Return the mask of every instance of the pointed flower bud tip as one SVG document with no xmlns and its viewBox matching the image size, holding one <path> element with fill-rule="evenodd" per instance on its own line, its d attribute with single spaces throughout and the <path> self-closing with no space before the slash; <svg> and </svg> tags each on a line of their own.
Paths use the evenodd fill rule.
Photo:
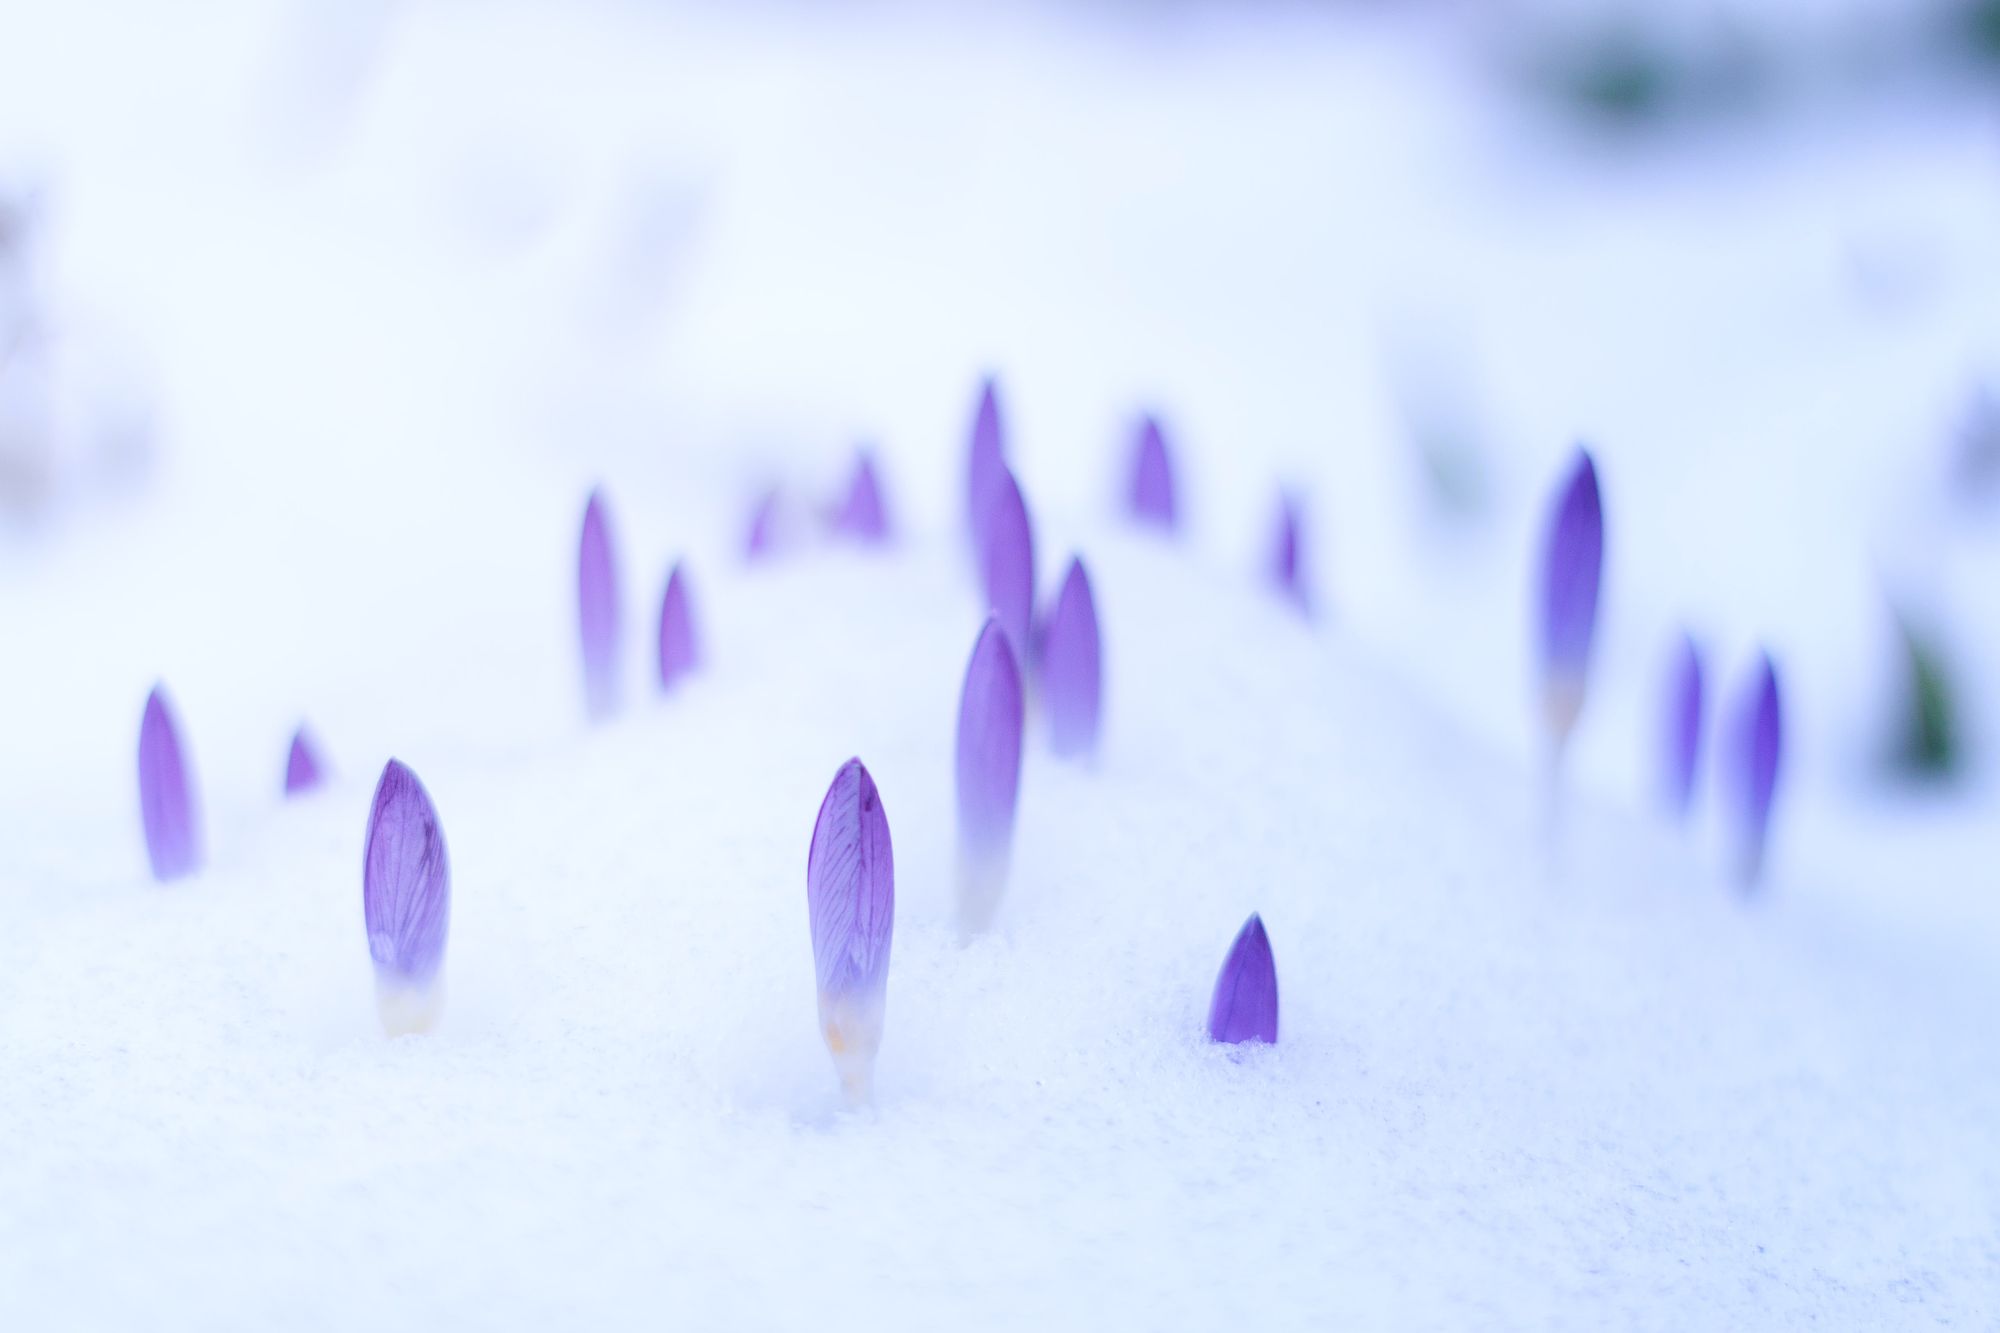
<svg viewBox="0 0 2000 1333">
<path fill-rule="evenodd" d="M 1747 891 L 1761 878 L 1767 854 L 1770 820 L 1781 762 L 1782 738 L 1780 692 L 1773 662 L 1767 653 L 1760 655 L 1759 666 L 1738 712 L 1736 741 L 1738 773 L 1740 880 Z"/>
<path fill-rule="evenodd" d="M 661 607 L 658 637 L 658 674 L 661 687 L 668 690 L 699 666 L 700 657 L 683 563 L 677 561 L 671 570 Z"/>
<path fill-rule="evenodd" d="M 1175 528 L 1177 521 L 1175 485 L 1164 435 L 1157 418 L 1149 415 L 1142 419 L 1137 431 L 1130 491 L 1131 514 L 1142 523 L 1168 530 Z"/>
<path fill-rule="evenodd" d="M 450 874 L 446 844 L 434 806 L 417 776 L 394 758 L 385 767 L 375 792 L 365 838 L 363 875 L 364 919 L 370 952 L 375 967 L 384 1024 L 391 1034 L 425 1029 L 435 1017 L 439 1000 L 439 979 L 449 926 Z"/>
<path fill-rule="evenodd" d="M 316 789 L 324 783 L 324 766 L 319 756 L 317 748 L 305 726 L 301 725 L 295 732 L 290 745 L 285 776 L 284 790 L 287 797 L 303 794 Z"/>
<path fill-rule="evenodd" d="M 619 690 L 620 603 L 614 552 L 605 504 L 601 491 L 593 490 L 586 507 L 580 536 L 578 566 L 579 627 L 587 710 L 593 720 L 605 719 L 617 709 Z"/>
<path fill-rule="evenodd" d="M 194 790 L 176 722 L 162 686 L 156 685 L 148 697 L 142 719 L 138 750 L 138 772 L 142 822 L 153 878 L 164 883 L 198 871 L 202 855 Z"/>
<path fill-rule="evenodd" d="M 1587 450 L 1579 449 L 1549 520 L 1542 568 L 1540 641 L 1543 700 L 1546 724 L 1557 746 L 1566 740 L 1583 703 L 1596 616 L 1602 564 L 1603 524 L 1597 477 L 1593 461 Z"/>
<path fill-rule="evenodd" d="M 1070 757 L 1093 753 L 1098 743 L 1102 684 L 1099 627 L 1090 580 L 1080 558 L 1073 558 L 1044 632 L 1040 666 L 1044 696 L 1048 706 L 1052 747 L 1059 756 Z"/>
<path fill-rule="evenodd" d="M 971 431 L 968 464 L 967 492 L 968 518 L 974 541 L 974 553 L 983 561 L 986 545 L 991 496 L 1005 467 L 1003 426 L 996 380 L 990 377 L 983 384 Z"/>
<path fill-rule="evenodd" d="M 857 458 L 845 500 L 833 519 L 835 531 L 866 543 L 883 543 L 889 538 L 889 527 L 874 459 L 868 451 L 862 451 Z"/>
<path fill-rule="evenodd" d="M 961 928 L 970 935 L 988 925 L 1006 880 L 1018 798 L 1023 720 L 1022 682 L 1010 642 L 996 619 L 989 618 L 977 640 L 964 681 L 957 731 L 956 778 L 959 842 Z"/>
<path fill-rule="evenodd" d="M 807 892 L 822 1033 L 850 1100 L 866 1100 L 881 1036 L 894 920 L 894 864 L 887 815 L 871 776 L 858 759 L 850 759 L 836 774 L 817 815 L 808 855 Z"/>
<path fill-rule="evenodd" d="M 1298 500 L 1287 492 L 1281 495 L 1270 567 L 1271 583 L 1279 593 L 1290 600 L 1303 613 L 1310 613 L 1310 600 L 1301 568 L 1301 522 Z"/>
<path fill-rule="evenodd" d="M 1665 724 L 1663 783 L 1666 805 L 1675 816 L 1685 819 L 1690 811 L 1697 772 L 1702 730 L 1703 702 L 1703 673 L 1700 649 L 1691 636 L 1684 633 L 1677 647 L 1668 681 Z"/>
<path fill-rule="evenodd" d="M 1273 956 L 1260 916 L 1253 913 L 1235 938 L 1217 979 L 1208 1019 L 1209 1037 L 1217 1043 L 1239 1043 L 1254 1040 L 1276 1043 L 1278 1032 L 1278 995 Z"/>
</svg>

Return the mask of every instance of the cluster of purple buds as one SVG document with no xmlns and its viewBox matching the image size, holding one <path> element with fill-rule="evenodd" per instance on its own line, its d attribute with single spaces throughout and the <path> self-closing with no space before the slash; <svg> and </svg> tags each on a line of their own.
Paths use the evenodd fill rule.
<svg viewBox="0 0 2000 1333">
<path fill-rule="evenodd" d="M 384 1029 L 390 1036 L 429 1031 L 438 1019 L 443 1001 L 441 974 L 450 914 L 450 866 L 445 841 L 432 800 L 417 777 L 401 761 L 389 760 L 375 790 L 366 833 L 363 861 L 363 909 L 368 945 L 376 973 L 378 1002 Z"/>
<path fill-rule="evenodd" d="M 851 759 L 838 770 L 822 802 L 812 833 L 807 866 L 807 895 L 821 1031 L 847 1098 L 854 1104 L 869 1099 L 874 1065 L 882 1035 L 895 906 L 893 852 L 886 813 L 873 779 L 859 759 Z"/>
</svg>

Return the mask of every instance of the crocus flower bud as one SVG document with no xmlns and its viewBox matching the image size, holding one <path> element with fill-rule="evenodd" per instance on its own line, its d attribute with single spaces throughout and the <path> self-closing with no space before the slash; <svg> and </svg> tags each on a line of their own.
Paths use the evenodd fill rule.
<svg viewBox="0 0 2000 1333">
<path fill-rule="evenodd" d="M 988 927 L 1007 879 L 1018 795 L 1023 721 L 1022 683 L 1013 650 L 997 619 L 989 617 L 974 648 L 964 682 L 957 729 L 956 771 L 959 847 L 959 917 L 962 934 L 971 935 Z"/>
<path fill-rule="evenodd" d="M 287 797 L 303 794 L 316 789 L 324 783 L 324 766 L 308 731 L 303 724 L 296 731 L 292 739 L 288 756 L 284 788 Z"/>
<path fill-rule="evenodd" d="M 1090 581 L 1080 558 L 1073 558 L 1045 628 L 1041 652 L 1041 678 L 1049 715 L 1052 747 L 1058 755 L 1066 757 L 1091 754 L 1098 744 L 1102 680 L 1098 621 Z"/>
<path fill-rule="evenodd" d="M 1570 734 L 1584 701 L 1602 565 L 1602 516 L 1596 471 L 1589 452 L 1579 449 L 1549 522 L 1542 569 L 1541 634 L 1541 681 L 1545 724 L 1554 747 L 1559 751 Z"/>
<path fill-rule="evenodd" d="M 1129 496 L 1130 513 L 1141 523 L 1170 531 L 1177 526 L 1176 496 L 1173 476 L 1162 428 L 1155 417 L 1148 415 L 1141 420 L 1136 438 Z"/>
<path fill-rule="evenodd" d="M 450 875 L 447 849 L 435 809 L 421 782 L 403 763 L 393 759 L 387 763 L 374 794 L 364 848 L 364 922 L 377 980 L 378 1001 L 385 1031 L 392 1036 L 430 1030 L 443 1007 L 441 971 L 449 923 Z"/>
<path fill-rule="evenodd" d="M 619 701 L 620 602 L 613 549 L 602 492 L 594 490 L 589 499 L 582 524 L 578 562 L 579 624 L 587 710 L 592 721 L 603 720 L 615 712 Z"/>
<path fill-rule="evenodd" d="M 1677 817 L 1685 819 L 1689 813 L 1698 767 L 1703 711 L 1703 674 L 1700 650 L 1691 636 L 1683 634 L 1676 648 L 1667 686 L 1664 745 L 1663 792 L 1668 809 Z"/>
<path fill-rule="evenodd" d="M 1208 1019 L 1209 1038 L 1220 1043 L 1239 1043 L 1254 1040 L 1276 1043 L 1278 1032 L 1278 995 L 1273 956 L 1260 916 L 1253 913 L 1235 938 L 1217 980 Z"/>
<path fill-rule="evenodd" d="M 194 789 L 175 720 L 166 698 L 163 685 L 156 685 L 150 694 L 143 713 L 138 750 L 138 770 L 142 823 L 152 872 L 156 880 L 163 883 L 197 872 L 203 860 Z"/>
<path fill-rule="evenodd" d="M 1770 819 L 1780 767 L 1782 736 L 1779 688 L 1774 665 L 1767 652 L 1761 655 L 1756 673 L 1737 713 L 1735 738 L 1736 790 L 1739 860 L 1739 879 L 1746 892 L 1760 880 L 1766 859 Z"/>
<path fill-rule="evenodd" d="M 670 689 L 686 675 L 698 667 L 700 659 L 683 562 L 677 561 L 671 570 L 661 608 L 658 637 L 658 676 L 662 689 Z"/>
<path fill-rule="evenodd" d="M 1009 638 L 1017 660 L 1024 658 L 1030 646 L 1029 634 L 1033 623 L 1034 559 L 1032 531 L 1022 495 L 1012 473 L 1002 468 L 991 493 L 983 576 L 987 607 Z"/>
<path fill-rule="evenodd" d="M 894 919 L 894 864 L 888 821 L 874 782 L 859 759 L 850 759 L 834 776 L 814 825 L 807 866 L 807 898 L 816 973 L 821 1030 L 848 1098 L 858 1104 L 869 1097 L 874 1062 L 881 1040 Z"/>
<path fill-rule="evenodd" d="M 1299 503 L 1291 493 L 1281 494 L 1269 568 L 1270 579 L 1274 588 L 1296 606 L 1301 613 L 1310 614 L 1311 605 L 1301 561 L 1301 520 Z"/>
<path fill-rule="evenodd" d="M 866 543 L 877 544 L 885 542 L 889 539 L 889 526 L 873 456 L 864 449 L 858 454 L 847 494 L 833 521 L 835 531 Z"/>
<path fill-rule="evenodd" d="M 776 543 L 779 505 L 779 491 L 773 487 L 761 496 L 753 512 L 745 543 L 746 560 L 755 562 L 768 558 L 774 551 Z"/>
<path fill-rule="evenodd" d="M 990 377 L 983 384 L 971 432 L 967 481 L 967 511 L 975 555 L 983 567 L 987 543 L 988 520 L 992 494 L 1005 467 L 1003 426 L 996 381 Z"/>
</svg>

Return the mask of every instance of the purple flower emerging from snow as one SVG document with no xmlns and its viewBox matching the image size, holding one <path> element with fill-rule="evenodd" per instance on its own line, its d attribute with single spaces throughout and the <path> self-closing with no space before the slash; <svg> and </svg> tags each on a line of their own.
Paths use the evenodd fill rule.
<svg viewBox="0 0 2000 1333">
<path fill-rule="evenodd" d="M 1293 602 L 1302 613 L 1310 613 L 1310 600 L 1301 565 L 1301 520 L 1299 503 L 1292 494 L 1281 494 L 1270 567 L 1271 582 L 1279 592 Z"/>
<path fill-rule="evenodd" d="M 957 731 L 956 774 L 959 838 L 959 903 L 961 932 L 970 935 L 989 925 L 1007 878 L 1019 786 L 1023 720 L 1022 684 L 1013 649 L 996 619 L 988 618 L 974 649 L 964 681 Z"/>
<path fill-rule="evenodd" d="M 1011 472 L 1002 467 L 989 496 L 987 536 L 982 572 L 988 610 L 998 619 L 1018 657 L 1024 656 L 1029 646 L 1029 634 L 1032 624 L 1034 588 L 1034 556 L 1032 530 L 1021 492 Z"/>
<path fill-rule="evenodd" d="M 1683 634 L 1676 650 L 1669 680 L 1666 704 L 1663 783 L 1667 806 L 1677 816 L 1685 819 L 1690 809 L 1698 766 L 1703 714 L 1703 670 L 1699 648 L 1691 636 Z"/>
<path fill-rule="evenodd" d="M 1278 995 L 1273 956 L 1260 916 L 1253 912 L 1235 939 L 1218 976 L 1209 1014 L 1208 1029 L 1211 1040 L 1222 1043 L 1237 1043 L 1254 1040 L 1276 1043 L 1278 1031 Z"/>
<path fill-rule="evenodd" d="M 1595 465 L 1587 451 L 1579 449 L 1550 520 L 1542 568 L 1541 659 L 1544 719 L 1557 749 L 1565 742 L 1583 705 L 1602 566 L 1602 515 Z"/>
<path fill-rule="evenodd" d="M 1177 524 L 1175 487 L 1164 435 L 1157 419 L 1149 414 L 1140 423 L 1136 440 L 1130 494 L 1130 508 L 1134 517 L 1146 524 L 1171 531 Z"/>
<path fill-rule="evenodd" d="M 1065 757 L 1092 753 L 1096 747 L 1100 728 L 1101 674 L 1099 627 L 1090 580 L 1080 558 L 1073 558 L 1046 626 L 1041 651 L 1041 677 L 1050 719 L 1052 746 L 1057 754 Z"/>
<path fill-rule="evenodd" d="M 658 637 L 658 672 L 661 687 L 668 690 L 699 665 L 700 657 L 693 622 L 683 564 L 677 561 L 671 570 L 661 608 Z"/>
<path fill-rule="evenodd" d="M 858 454 L 846 498 L 834 518 L 834 527 L 836 531 L 870 543 L 883 543 L 889 538 L 889 526 L 873 456 L 865 450 Z"/>
<path fill-rule="evenodd" d="M 138 750 L 138 769 L 142 822 L 154 879 L 164 883 L 198 871 L 202 856 L 193 788 L 176 724 L 162 686 L 156 685 L 150 694 L 143 713 Z"/>
<path fill-rule="evenodd" d="M 1740 829 L 1739 875 L 1746 890 L 1760 880 L 1766 857 L 1769 823 L 1781 760 L 1782 734 L 1779 689 L 1773 662 L 1767 653 L 1761 654 L 1756 674 L 1737 716 L 1736 751 Z"/>
<path fill-rule="evenodd" d="M 287 763 L 284 790 L 287 797 L 309 792 L 321 786 L 324 780 L 324 766 L 306 728 L 302 724 L 295 732 L 291 742 Z"/>
<path fill-rule="evenodd" d="M 1005 468 L 1003 427 L 995 380 L 989 377 L 984 383 L 972 427 L 969 456 L 967 490 L 968 517 L 973 536 L 975 557 L 984 565 L 991 497 Z"/>
<path fill-rule="evenodd" d="M 433 804 L 418 778 L 398 760 L 388 761 L 375 792 L 364 847 L 364 917 L 371 957 L 375 967 L 383 1024 L 390 1035 L 427 1030 L 435 1022 L 442 1000 L 439 978 L 449 925 L 450 875 L 446 845 Z"/>
<path fill-rule="evenodd" d="M 602 720 L 617 710 L 619 690 L 620 607 L 614 554 L 602 492 L 593 490 L 584 513 L 578 558 L 579 623 L 587 709 L 592 720 Z"/>
<path fill-rule="evenodd" d="M 894 916 L 894 864 L 888 821 L 874 782 L 859 759 L 850 759 L 836 774 L 819 811 L 812 835 L 807 868 L 807 894 L 822 1032 L 850 1101 L 866 1100 L 881 1036 Z"/>
</svg>

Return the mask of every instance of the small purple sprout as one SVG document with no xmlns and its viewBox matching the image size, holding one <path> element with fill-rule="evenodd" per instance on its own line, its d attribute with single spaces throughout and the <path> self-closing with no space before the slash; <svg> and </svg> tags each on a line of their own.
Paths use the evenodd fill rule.
<svg viewBox="0 0 2000 1333">
<path fill-rule="evenodd" d="M 597 722 L 615 713 L 619 700 L 620 602 L 614 555 L 602 491 L 593 489 L 585 511 L 580 538 L 578 565 L 579 624 L 588 717 Z"/>
<path fill-rule="evenodd" d="M 1310 615 L 1311 601 L 1301 562 L 1301 518 L 1299 501 L 1290 492 L 1281 493 L 1270 566 L 1270 578 L 1273 586 L 1280 594 L 1290 600 L 1302 614 Z"/>
<path fill-rule="evenodd" d="M 1541 665 L 1544 717 L 1554 749 L 1561 752 L 1584 702 L 1602 566 L 1602 514 L 1595 464 L 1587 451 L 1580 447 L 1549 523 L 1542 570 Z"/>
<path fill-rule="evenodd" d="M 1685 820 L 1689 814 L 1697 773 L 1702 730 L 1703 702 L 1703 671 L 1700 650 L 1692 636 L 1684 633 L 1677 646 L 1668 683 L 1664 749 L 1663 784 L 1665 803 L 1676 817 Z"/>
<path fill-rule="evenodd" d="M 846 497 L 833 519 L 833 530 L 866 543 L 879 544 L 889 540 L 890 531 L 874 458 L 870 452 L 863 450 L 858 454 Z"/>
<path fill-rule="evenodd" d="M 970 659 L 964 683 L 957 729 L 956 776 L 959 840 L 959 913 L 961 932 L 968 936 L 984 930 L 991 920 L 1007 880 L 1019 787 L 1023 721 L 1022 681 L 1009 640 L 996 618 L 987 619 Z"/>
<path fill-rule="evenodd" d="M 1052 747 L 1058 756 L 1069 757 L 1094 753 L 1098 743 L 1102 684 L 1099 627 L 1091 584 L 1080 558 L 1073 558 L 1043 633 L 1040 667 L 1043 691 L 1049 710 Z"/>
<path fill-rule="evenodd" d="M 1253 913 L 1235 938 L 1217 980 L 1208 1019 L 1208 1034 L 1217 1043 L 1238 1043 L 1255 1040 L 1275 1044 L 1278 1034 L 1278 991 L 1271 948 L 1260 915 Z"/>
<path fill-rule="evenodd" d="M 391 1036 L 427 1031 L 434 1025 L 442 1007 L 441 969 L 449 924 L 450 877 L 448 852 L 435 809 L 419 779 L 402 762 L 391 759 L 384 769 L 373 798 L 364 849 L 364 917 L 371 957 L 376 971 L 378 1002 L 385 1031 Z"/>
<path fill-rule="evenodd" d="M 1130 511 L 1141 523 L 1170 531 L 1177 526 L 1176 496 L 1173 476 L 1162 428 L 1155 417 L 1147 415 L 1140 422 L 1136 440 L 1130 490 Z"/>
<path fill-rule="evenodd" d="M 1780 694 L 1774 665 L 1768 653 L 1762 653 L 1749 693 L 1744 697 L 1737 713 L 1736 751 L 1740 829 L 1739 879 L 1746 893 L 1761 879 L 1766 858 L 1770 817 L 1780 768 L 1782 741 Z"/>
<path fill-rule="evenodd" d="M 1019 658 L 1024 657 L 1030 646 L 1029 634 L 1033 623 L 1034 557 L 1032 529 L 1023 498 L 1013 474 L 1003 467 L 990 495 L 983 581 L 988 610 L 998 619 Z"/>
<path fill-rule="evenodd" d="M 859 759 L 850 759 L 836 774 L 820 808 L 813 831 L 807 866 L 807 894 L 822 1033 L 850 1103 L 868 1100 L 874 1062 L 881 1040 L 894 920 L 894 867 L 889 825 L 875 783 Z"/>
<path fill-rule="evenodd" d="M 164 884 L 199 870 L 202 860 L 195 796 L 176 722 L 162 686 L 157 684 L 149 695 L 142 718 L 138 752 L 138 771 L 142 821 L 152 872 L 156 880 Z"/>
<path fill-rule="evenodd" d="M 306 727 L 302 723 L 295 732 L 290 745 L 285 776 L 284 792 L 288 798 L 310 792 L 321 786 L 325 780 L 324 765 Z"/>
<path fill-rule="evenodd" d="M 670 690 L 680 680 L 699 666 L 700 654 L 694 628 L 683 562 L 677 561 L 671 570 L 660 612 L 658 639 L 658 674 L 661 687 Z"/>
<path fill-rule="evenodd" d="M 745 544 L 745 556 L 748 561 L 755 562 L 768 558 L 773 552 L 776 543 L 779 503 L 779 491 L 773 487 L 761 496 L 753 512 Z"/>
<path fill-rule="evenodd" d="M 984 381 L 972 428 L 968 464 L 967 509 L 975 556 L 984 567 L 991 497 L 1005 468 L 1003 423 L 997 393 L 997 381 L 991 376 Z"/>
</svg>

